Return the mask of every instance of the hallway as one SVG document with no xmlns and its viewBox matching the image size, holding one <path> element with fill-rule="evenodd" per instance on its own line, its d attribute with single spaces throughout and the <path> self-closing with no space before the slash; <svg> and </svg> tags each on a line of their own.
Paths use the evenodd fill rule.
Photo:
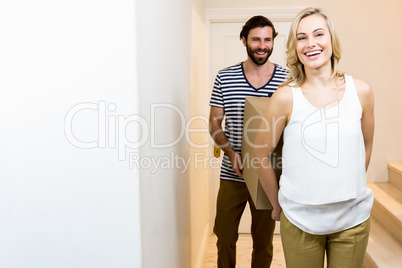
<svg viewBox="0 0 402 268">
<path fill-rule="evenodd" d="M 402 62 L 402 15 L 402 1 L 346 1 L 292 0 L 286 1 L 200 0 L 152 1 L 138 0 L 100 1 L 92 0 L 70 1 L 1 1 L 2 41 L 0 111 L 1 138 L 0 201 L 0 267 L 80 268 L 85 267 L 108 268 L 201 268 L 216 267 L 216 236 L 210 236 L 215 216 L 219 166 L 213 153 L 213 142 L 208 131 L 209 103 L 217 69 L 230 64 L 223 61 L 227 54 L 234 53 L 238 62 L 244 60 L 247 53 L 239 38 L 240 27 L 225 40 L 212 37 L 212 24 L 241 24 L 254 15 L 265 15 L 281 26 L 284 13 L 309 6 L 319 6 L 328 11 L 335 22 L 343 48 L 341 71 L 370 82 L 374 92 L 376 121 L 373 152 L 367 177 L 375 196 L 374 217 L 375 221 L 367 252 L 373 267 L 402 267 L 402 177 L 390 187 L 396 177 L 386 165 L 394 163 L 402 176 L 402 87 L 398 78 L 402 69 L 397 63 Z M 251 237 L 241 233 L 238 244 L 238 267 L 250 267 Z M 274 259 L 272 267 L 285 267 L 280 236 L 274 237 Z M 221 44 L 220 63 L 212 66 L 212 41 Z M 275 53 L 285 46 L 286 32 L 276 38 Z M 240 45 L 239 50 L 234 50 L 232 44 Z M 394 266 L 382 264 L 393 260 Z"/>
<path fill-rule="evenodd" d="M 237 243 L 237 263 L 236 267 L 241 268 L 249 268 L 251 263 L 252 241 L 250 234 L 240 234 L 239 239 Z M 207 247 L 204 256 L 203 264 L 202 268 L 217 268 L 216 239 L 216 235 L 209 236 Z M 273 261 L 271 267 L 274 268 L 286 267 L 283 253 L 280 235 L 274 235 L 273 246 L 274 244 L 274 254 Z"/>
</svg>

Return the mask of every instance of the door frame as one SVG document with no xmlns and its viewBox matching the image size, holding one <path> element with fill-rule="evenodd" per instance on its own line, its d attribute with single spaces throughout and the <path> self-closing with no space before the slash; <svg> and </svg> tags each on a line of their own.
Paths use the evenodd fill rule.
<svg viewBox="0 0 402 268">
<path fill-rule="evenodd" d="M 251 17 L 259 14 L 268 17 L 273 23 L 282 21 L 291 22 L 298 13 L 306 7 L 275 7 L 273 8 L 210 8 L 205 9 L 206 44 L 207 51 L 206 52 L 206 75 L 207 87 L 205 91 L 205 100 L 209 100 L 214 79 L 211 74 L 211 33 L 212 23 L 226 23 L 241 22 L 245 23 Z M 212 169 L 210 169 L 208 173 L 208 209 L 210 232 L 211 234 L 214 223 L 215 210 L 216 200 L 212 201 L 213 197 L 213 185 L 212 181 L 214 178 Z M 210 149 L 208 157 L 213 157 L 213 149 Z M 208 107 L 205 106 L 205 111 L 209 111 Z"/>
</svg>

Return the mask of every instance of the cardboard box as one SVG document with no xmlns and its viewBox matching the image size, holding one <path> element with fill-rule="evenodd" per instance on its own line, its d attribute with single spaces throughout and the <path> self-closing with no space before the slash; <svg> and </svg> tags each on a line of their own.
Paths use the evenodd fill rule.
<svg viewBox="0 0 402 268">
<path fill-rule="evenodd" d="M 242 173 L 253 201 L 257 209 L 272 209 L 272 206 L 262 186 L 258 177 L 257 172 L 252 163 L 254 156 L 253 150 L 254 150 L 255 139 L 261 123 L 269 103 L 269 98 L 265 97 L 246 97 L 245 102 L 242 145 L 242 157 L 244 164 Z M 279 180 L 282 170 L 282 161 L 281 163 L 282 155 L 283 139 L 281 135 L 276 148 L 272 154 L 271 159 L 271 163 L 273 164 L 276 177 Z"/>
</svg>

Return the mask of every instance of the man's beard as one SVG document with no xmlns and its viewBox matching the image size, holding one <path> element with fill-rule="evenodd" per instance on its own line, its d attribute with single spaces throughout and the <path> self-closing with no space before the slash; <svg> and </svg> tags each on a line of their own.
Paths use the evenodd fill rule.
<svg viewBox="0 0 402 268">
<path fill-rule="evenodd" d="M 272 50 L 268 48 L 266 49 L 261 50 L 261 49 L 252 50 L 252 48 L 248 46 L 248 45 L 246 42 L 247 53 L 251 60 L 257 65 L 264 65 L 267 61 L 272 53 Z M 265 57 L 256 57 L 255 54 L 257 52 L 265 52 L 267 53 Z"/>
</svg>

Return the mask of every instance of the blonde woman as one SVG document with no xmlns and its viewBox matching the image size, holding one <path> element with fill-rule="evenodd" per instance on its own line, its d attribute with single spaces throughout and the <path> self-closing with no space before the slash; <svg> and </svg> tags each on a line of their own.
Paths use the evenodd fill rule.
<svg viewBox="0 0 402 268">
<path fill-rule="evenodd" d="M 370 159 L 373 141 L 374 123 L 374 98 L 370 85 L 364 81 L 338 72 L 338 65 L 341 55 L 339 40 L 335 33 L 333 24 L 325 12 L 316 8 L 307 8 L 297 15 L 292 24 L 287 44 L 287 65 L 291 72 L 288 81 L 272 95 L 266 116 L 272 132 L 260 131 L 256 139 L 255 154 L 260 161 L 258 172 L 262 185 L 273 205 L 272 218 L 281 221 L 281 235 L 287 267 L 324 267 L 324 255 L 327 255 L 328 267 L 362 267 L 368 241 L 370 225 L 369 219 L 373 201 L 373 195 L 366 185 L 366 172 Z M 284 136 L 283 159 L 283 172 L 281 176 L 279 189 L 268 157 L 273 151 L 282 131 Z"/>
</svg>

